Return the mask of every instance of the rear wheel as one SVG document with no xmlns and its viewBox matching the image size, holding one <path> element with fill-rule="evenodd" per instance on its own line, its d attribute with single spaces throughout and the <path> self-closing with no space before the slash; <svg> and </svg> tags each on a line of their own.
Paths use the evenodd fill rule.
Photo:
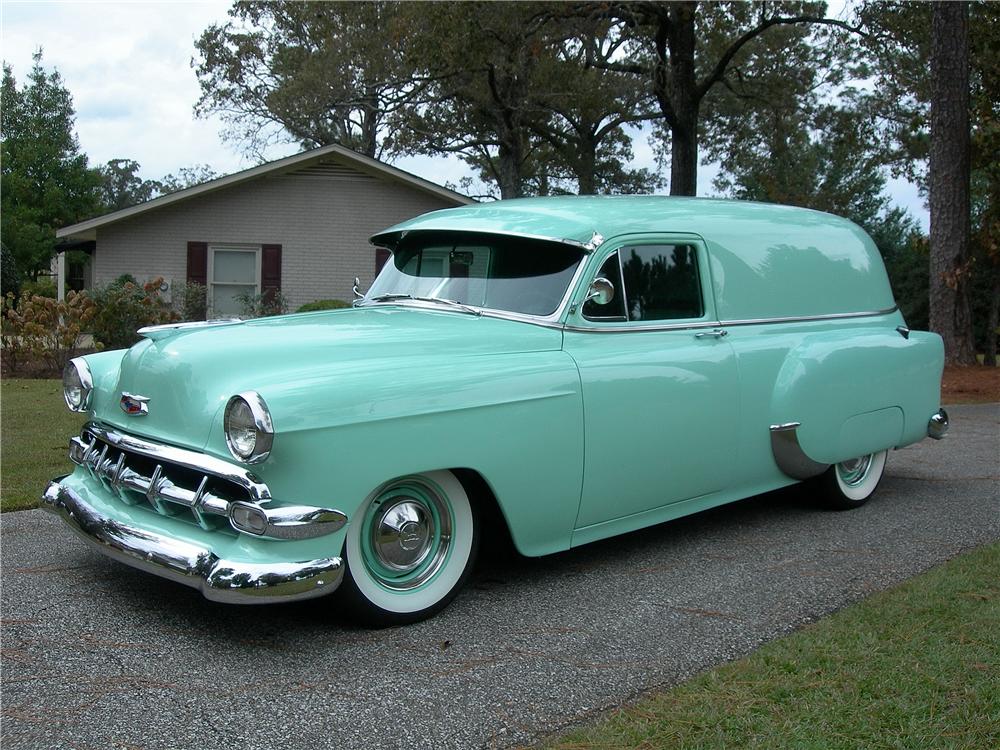
<svg viewBox="0 0 1000 750">
<path fill-rule="evenodd" d="M 845 510 L 856 508 L 865 504 L 875 492 L 884 472 L 888 451 L 879 451 L 835 464 L 813 482 L 821 503 L 830 509 Z"/>
<path fill-rule="evenodd" d="M 352 616 L 366 624 L 382 626 L 411 623 L 430 617 L 445 607 L 458 592 L 471 571 L 478 547 L 479 534 L 477 513 L 460 481 L 449 470 L 399 478 L 385 485 L 370 496 L 349 525 L 346 542 L 347 573 L 342 588 L 342 598 Z"/>
</svg>

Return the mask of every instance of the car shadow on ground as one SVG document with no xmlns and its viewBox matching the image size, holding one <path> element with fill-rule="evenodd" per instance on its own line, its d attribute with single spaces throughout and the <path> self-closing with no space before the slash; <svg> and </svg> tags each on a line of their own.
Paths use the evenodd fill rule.
<svg viewBox="0 0 1000 750">
<path fill-rule="evenodd" d="M 548 556 L 532 558 L 518 554 L 505 527 L 494 525 L 494 533 L 484 536 L 477 565 L 465 588 L 486 593 L 505 608 L 517 609 L 517 601 L 551 586 L 554 580 L 624 564 L 674 552 L 678 546 L 695 540 L 725 537 L 737 531 L 768 526 L 795 516 L 828 513 L 814 505 L 803 486 L 793 486 Z M 206 600 L 190 588 L 142 572 L 103 558 L 95 558 L 96 574 L 106 591 L 101 595 L 121 600 L 121 605 L 154 616 L 164 628 L 203 630 L 217 638 L 243 640 L 251 622 L 255 643 L 265 643 L 270 636 L 285 641 L 296 631 L 303 635 L 317 630 L 362 636 L 373 631 L 352 622 L 339 610 L 337 595 L 302 602 L 256 606 L 222 604 Z M 462 595 L 450 608 L 462 607 Z"/>
</svg>

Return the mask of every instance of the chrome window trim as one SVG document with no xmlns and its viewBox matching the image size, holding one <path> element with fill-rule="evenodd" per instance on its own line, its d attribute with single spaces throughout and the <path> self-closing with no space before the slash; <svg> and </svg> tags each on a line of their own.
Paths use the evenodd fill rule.
<svg viewBox="0 0 1000 750">
<path fill-rule="evenodd" d="M 882 316 L 894 313 L 899 309 L 897 305 L 882 310 L 848 313 L 838 313 L 807 316 L 796 316 L 769 318 L 714 321 L 700 321 L 693 323 L 654 325 L 606 325 L 584 326 L 568 324 L 563 327 L 568 331 L 590 333 L 610 333 L 668 331 L 737 326 L 778 324 L 787 323 L 821 322 L 832 320 Z"/>
<path fill-rule="evenodd" d="M 555 311 L 548 315 L 537 315 L 468 305 L 478 311 L 481 316 L 534 324 L 552 328 L 562 328 L 561 321 L 587 265 L 588 256 L 585 255 L 579 259 L 577 266 Z M 387 306 L 397 306 L 440 311 L 448 311 L 448 306 L 415 300 L 393 300 L 382 302 L 369 301 L 361 299 L 355 307 L 360 308 Z M 468 314 L 456 308 L 450 311 Z"/>
</svg>

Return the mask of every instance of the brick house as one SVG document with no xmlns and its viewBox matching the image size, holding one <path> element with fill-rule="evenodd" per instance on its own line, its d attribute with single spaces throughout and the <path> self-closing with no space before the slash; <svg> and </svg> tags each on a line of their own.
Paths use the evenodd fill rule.
<svg viewBox="0 0 1000 750">
<path fill-rule="evenodd" d="M 366 289 L 388 254 L 369 245 L 368 237 L 380 229 L 428 211 L 472 203 L 473 199 L 335 144 L 287 157 L 60 229 L 57 261 L 59 298 L 63 297 L 67 284 L 66 250 L 83 250 L 90 258 L 81 268 L 72 269 L 69 284 L 75 288 L 101 286 L 127 272 L 141 282 L 158 277 L 165 278 L 168 298 L 173 285 L 194 282 L 206 285 L 211 316 L 239 313 L 235 295 L 280 289 L 292 310 L 311 300 L 334 298 L 350 301 L 354 277 L 359 277 Z"/>
</svg>

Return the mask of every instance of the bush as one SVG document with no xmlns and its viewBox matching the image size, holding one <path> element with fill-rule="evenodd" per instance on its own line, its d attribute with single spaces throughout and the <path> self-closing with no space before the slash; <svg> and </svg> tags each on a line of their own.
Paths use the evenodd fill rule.
<svg viewBox="0 0 1000 750">
<path fill-rule="evenodd" d="M 1 339 L 7 367 L 15 372 L 24 359 L 25 355 L 36 357 L 56 372 L 61 372 L 69 360 L 78 353 L 82 346 L 84 332 L 97 313 L 95 303 L 86 293 L 70 291 L 64 301 L 23 292 L 19 298 L 8 292 L 3 299 L 3 314 Z"/>
<path fill-rule="evenodd" d="M 207 317 L 207 290 L 206 286 L 196 282 L 191 282 L 181 285 L 175 285 L 173 293 L 174 307 L 182 321 L 204 321 Z"/>
<path fill-rule="evenodd" d="M 56 299 L 58 295 L 55 281 L 48 277 L 44 277 L 34 281 L 26 281 L 21 284 L 21 292 L 26 293 L 31 296 L 38 296 Z"/>
<path fill-rule="evenodd" d="M 92 331 L 96 340 L 100 342 L 107 348 L 127 348 L 141 339 L 136 332 L 139 328 L 177 321 L 180 316 L 160 297 L 160 288 L 163 278 L 156 278 L 139 287 L 128 275 L 124 275 L 105 287 L 94 290 L 93 296 L 97 309 L 93 322 Z"/>
<path fill-rule="evenodd" d="M 257 318 L 285 314 L 288 308 L 287 299 L 280 290 L 268 290 L 261 294 L 252 294 L 248 293 L 237 295 L 236 300 L 241 306 L 241 316 L 245 318 Z"/>
<path fill-rule="evenodd" d="M 20 293 L 21 281 L 20 274 L 16 266 L 16 262 L 9 248 L 0 241 L 0 294 L 5 295 L 9 293 L 14 295 L 14 297 L 19 297 Z"/>
<path fill-rule="evenodd" d="M 305 304 L 299 307 L 296 311 L 298 313 L 347 308 L 352 306 L 350 303 L 336 299 L 326 299 L 322 300 L 316 300 Z"/>
</svg>

